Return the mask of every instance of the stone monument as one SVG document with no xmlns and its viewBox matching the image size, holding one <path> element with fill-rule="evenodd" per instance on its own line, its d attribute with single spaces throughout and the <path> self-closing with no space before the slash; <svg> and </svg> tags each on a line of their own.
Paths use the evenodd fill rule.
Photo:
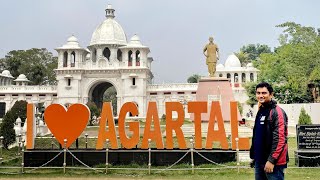
<svg viewBox="0 0 320 180">
<path fill-rule="evenodd" d="M 205 47 L 204 46 L 203 53 L 206 57 L 206 63 L 208 67 L 208 70 L 210 77 L 213 77 L 215 73 L 216 69 L 216 64 L 219 59 L 219 49 L 217 45 L 213 42 L 213 37 L 209 37 L 209 42 Z"/>
<path fill-rule="evenodd" d="M 231 121 L 230 108 L 230 102 L 235 100 L 233 95 L 232 88 L 230 81 L 230 79 L 223 77 L 213 77 L 216 70 L 216 63 L 219 58 L 219 50 L 217 45 L 213 43 L 213 37 L 209 37 L 209 43 L 204 47 L 203 52 L 206 57 L 206 63 L 208 66 L 209 77 L 200 77 L 199 83 L 196 94 L 196 101 L 208 101 L 208 108 L 207 113 L 203 113 L 201 116 L 202 121 L 208 121 L 210 116 L 211 106 L 212 101 L 219 101 L 224 121 Z M 238 112 L 238 122 L 241 118 L 239 111 Z M 194 120 L 193 114 L 189 117 Z"/>
</svg>

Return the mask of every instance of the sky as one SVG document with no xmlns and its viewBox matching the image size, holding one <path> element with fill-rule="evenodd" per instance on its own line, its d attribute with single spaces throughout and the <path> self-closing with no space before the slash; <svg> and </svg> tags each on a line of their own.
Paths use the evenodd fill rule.
<svg viewBox="0 0 320 180">
<path fill-rule="evenodd" d="M 320 28 L 320 1 L 314 0 L 200 0 L 193 1 L 189 0 L 22 0 L 0 0 L 0 58 L 3 58 L 11 50 L 38 48 L 46 48 L 56 56 L 57 54 L 54 48 L 62 46 L 71 35 L 75 35 L 82 47 L 88 47 L 92 34 L 97 26 L 101 24 L 105 18 L 105 9 L 109 3 L 115 10 L 115 20 L 124 28 L 128 42 L 135 33 L 139 36 L 142 44 L 149 47 L 151 51 L 148 57 L 153 57 L 152 71 L 154 75 L 154 83 L 184 83 L 193 74 L 208 75 L 205 58 L 202 52 L 210 36 L 214 36 L 214 41 L 220 48 L 220 58 L 219 63 L 224 63 L 229 55 L 240 50 L 242 46 L 250 44 L 265 44 L 273 48 L 279 46 L 278 39 L 283 30 L 274 26 L 291 20 L 304 26 Z"/>
</svg>

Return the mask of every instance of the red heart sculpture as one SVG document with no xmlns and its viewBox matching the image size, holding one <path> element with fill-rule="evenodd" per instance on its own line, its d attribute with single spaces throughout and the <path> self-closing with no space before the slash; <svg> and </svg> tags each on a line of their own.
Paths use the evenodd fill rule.
<svg viewBox="0 0 320 180">
<path fill-rule="evenodd" d="M 68 109 L 64 106 L 59 104 L 52 104 L 47 107 L 44 113 L 45 122 L 52 133 L 59 143 L 64 147 L 64 139 L 68 140 L 66 145 L 67 149 L 81 134 L 86 127 L 90 116 L 90 110 L 86 105 L 82 104 L 75 104 L 71 105 Z"/>
</svg>

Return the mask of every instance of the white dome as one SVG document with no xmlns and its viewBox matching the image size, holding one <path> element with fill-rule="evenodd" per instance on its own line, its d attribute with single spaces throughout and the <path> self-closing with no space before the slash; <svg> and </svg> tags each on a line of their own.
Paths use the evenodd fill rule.
<svg viewBox="0 0 320 180">
<path fill-rule="evenodd" d="M 1 75 L 9 77 L 12 77 L 11 73 L 9 72 L 11 71 L 5 70 L 1 73 Z"/>
<path fill-rule="evenodd" d="M 28 82 L 29 81 L 25 75 L 24 74 L 20 74 L 16 80 L 13 81 L 25 82 Z"/>
<path fill-rule="evenodd" d="M 240 61 L 237 56 L 234 55 L 234 54 L 230 54 L 232 55 L 229 55 L 225 63 L 225 67 L 227 68 L 228 67 L 234 68 L 235 67 L 241 67 L 241 65 Z"/>
<path fill-rule="evenodd" d="M 107 19 L 102 22 L 96 29 L 93 33 L 91 39 L 90 46 L 98 44 L 111 44 L 126 45 L 127 43 L 126 36 L 124 31 L 119 23 L 114 20 L 114 11 L 111 6 L 112 5 L 108 5 L 106 10 L 107 14 Z"/>
<path fill-rule="evenodd" d="M 224 65 L 222 64 L 218 64 L 216 68 L 217 69 L 224 69 Z"/>
<path fill-rule="evenodd" d="M 133 48 L 131 47 L 142 48 L 149 48 L 143 45 L 142 44 L 140 40 L 139 36 L 136 35 L 136 34 L 129 40 L 131 41 L 127 44 L 128 45 L 124 47 L 128 47 L 131 48 L 129 47 Z"/>
<path fill-rule="evenodd" d="M 81 48 L 79 44 L 78 39 L 73 35 L 70 37 L 69 37 L 66 44 L 62 46 L 62 49 L 77 49 Z"/>
<path fill-rule="evenodd" d="M 73 35 L 70 37 L 69 37 L 67 41 L 69 42 L 67 43 L 78 43 L 78 39 Z"/>
<path fill-rule="evenodd" d="M 136 45 L 142 45 L 141 41 L 140 43 L 140 38 L 135 34 L 130 40 L 129 44 Z"/>
</svg>

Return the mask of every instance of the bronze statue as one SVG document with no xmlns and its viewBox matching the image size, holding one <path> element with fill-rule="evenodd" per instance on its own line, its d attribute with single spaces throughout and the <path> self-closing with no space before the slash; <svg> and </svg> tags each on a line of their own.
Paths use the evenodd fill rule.
<svg viewBox="0 0 320 180">
<path fill-rule="evenodd" d="M 218 46 L 214 43 L 213 42 L 213 37 L 209 37 L 209 43 L 204 47 L 203 52 L 206 57 L 206 63 L 208 67 L 208 71 L 210 75 L 210 77 L 213 77 L 215 73 L 216 69 L 216 64 L 218 59 L 219 61 L 219 50 Z"/>
</svg>

